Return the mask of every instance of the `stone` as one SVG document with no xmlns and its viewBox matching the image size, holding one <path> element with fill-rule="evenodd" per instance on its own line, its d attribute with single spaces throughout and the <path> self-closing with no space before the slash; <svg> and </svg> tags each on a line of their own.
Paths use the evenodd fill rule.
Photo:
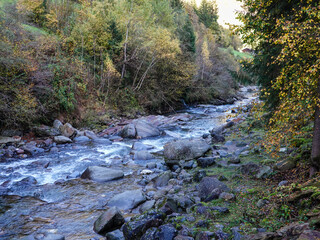
<svg viewBox="0 0 320 240">
<path fill-rule="evenodd" d="M 155 200 L 150 200 L 148 201 L 147 201 L 140 206 L 139 212 L 142 213 L 143 213 L 153 208 L 155 204 Z"/>
<path fill-rule="evenodd" d="M 279 162 L 275 164 L 275 168 L 278 170 L 282 172 L 283 171 L 285 171 L 295 168 L 296 164 L 295 161 L 288 159 L 289 160 L 284 160 Z"/>
<path fill-rule="evenodd" d="M 132 149 L 135 150 L 139 151 L 144 150 L 150 150 L 154 148 L 154 147 L 150 145 L 146 145 L 140 142 L 134 142 L 132 146 Z"/>
<path fill-rule="evenodd" d="M 62 121 L 60 121 L 56 119 L 57 120 L 54 120 L 53 124 L 53 128 L 54 128 L 60 131 L 60 130 L 63 126 L 64 125 L 60 122 Z"/>
<path fill-rule="evenodd" d="M 169 209 L 173 212 L 180 213 L 186 212 L 188 208 L 190 208 L 194 203 L 194 201 L 188 197 L 186 196 L 172 196 L 174 197 L 169 197 L 166 202 L 165 207 Z"/>
<path fill-rule="evenodd" d="M 245 164 L 240 167 L 240 170 L 242 174 L 250 176 L 256 176 L 254 175 L 258 174 L 259 170 L 260 170 L 260 166 L 254 163 L 250 162 L 250 163 Z"/>
<path fill-rule="evenodd" d="M 133 124 L 129 124 L 127 125 L 121 130 L 120 135 L 121 137 L 126 138 L 135 138 L 136 136 L 136 130 L 134 125 Z"/>
<path fill-rule="evenodd" d="M 37 126 L 32 129 L 35 134 L 35 136 L 40 137 L 45 137 L 56 136 L 60 135 L 60 131 L 54 128 L 48 127 L 50 126 L 42 125 L 41 126 Z"/>
<path fill-rule="evenodd" d="M 6 137 L 21 136 L 23 134 L 22 131 L 13 129 L 5 129 L 7 130 L 3 130 L 1 133 L 2 136 Z"/>
<path fill-rule="evenodd" d="M 157 228 L 153 227 L 151 228 L 149 228 L 143 235 L 140 239 L 141 240 L 147 240 L 156 239 L 155 235 L 157 231 Z"/>
<path fill-rule="evenodd" d="M 149 160 L 154 159 L 154 156 L 150 153 L 148 151 L 142 150 L 143 151 L 138 151 L 134 153 L 134 160 Z"/>
<path fill-rule="evenodd" d="M 279 187 L 283 186 L 288 185 L 289 182 L 286 180 L 282 181 L 278 184 L 278 188 Z"/>
<path fill-rule="evenodd" d="M 211 132 L 210 134 L 212 138 L 211 138 L 213 143 L 215 143 L 224 142 L 225 140 L 224 136 L 221 135 L 214 132 Z"/>
<path fill-rule="evenodd" d="M 183 140 L 178 140 L 167 143 L 164 147 L 164 152 L 165 160 L 167 164 L 172 165 L 179 163 L 179 160 L 190 160 L 201 157 L 202 156 L 210 149 L 210 147 L 205 140 L 201 139 L 181 139 Z"/>
<path fill-rule="evenodd" d="M 115 206 L 122 210 L 128 210 L 132 209 L 136 207 L 140 204 L 146 201 L 146 198 L 144 194 L 141 189 L 135 189 L 137 190 L 132 190 L 126 191 L 122 193 L 116 195 L 112 197 L 109 201 L 107 205 L 111 207 Z"/>
<path fill-rule="evenodd" d="M 218 150 L 217 153 L 221 158 L 226 157 L 230 154 L 226 151 L 224 150 Z"/>
<path fill-rule="evenodd" d="M 257 203 L 256 204 L 257 207 L 260 208 L 261 208 L 267 204 L 269 202 L 265 199 L 259 199 Z"/>
<path fill-rule="evenodd" d="M 163 212 L 154 210 L 152 210 L 142 215 L 135 217 L 134 217 L 128 222 L 124 224 L 122 229 L 126 240 L 133 240 L 140 239 L 140 238 L 148 229 L 153 227 L 155 228 L 161 226 L 166 216 Z"/>
<path fill-rule="evenodd" d="M 135 127 L 136 131 L 136 136 L 140 138 L 144 138 L 158 136 L 160 135 L 160 131 L 154 126 L 145 121 L 141 120 L 134 120 L 133 123 Z"/>
<path fill-rule="evenodd" d="M 297 240 L 319 240 L 320 238 L 320 233 L 319 231 L 309 230 L 305 230 L 298 238 Z"/>
<path fill-rule="evenodd" d="M 201 157 L 197 159 L 197 162 L 200 167 L 205 168 L 213 165 L 217 162 L 215 162 L 215 158 L 213 157 Z"/>
<path fill-rule="evenodd" d="M 0 136 L 0 144 L 15 143 L 20 142 L 21 138 L 22 137 L 8 137 Z"/>
<path fill-rule="evenodd" d="M 58 144 L 72 143 L 72 140 L 69 138 L 65 136 L 55 136 L 54 138 L 54 142 L 56 142 Z"/>
<path fill-rule="evenodd" d="M 153 169 L 157 167 L 156 163 L 154 162 L 150 163 L 147 163 L 146 166 L 148 169 Z"/>
<path fill-rule="evenodd" d="M 123 171 L 119 170 L 117 170 L 105 167 L 97 166 L 90 166 L 82 173 L 81 178 L 85 179 L 89 179 L 98 182 L 106 182 L 122 178 L 124 177 L 124 175 Z"/>
<path fill-rule="evenodd" d="M 208 202 L 208 198 L 210 198 L 212 193 L 216 193 L 220 195 L 221 192 L 228 192 L 230 191 L 228 187 L 217 179 L 213 177 L 204 177 L 201 181 L 199 185 L 197 187 L 199 194 L 199 198 L 200 196 L 201 200 L 207 200 Z"/>
<path fill-rule="evenodd" d="M 193 179 L 195 182 L 200 182 L 205 176 L 206 178 L 206 171 L 204 170 L 199 170 L 194 174 Z"/>
<path fill-rule="evenodd" d="M 180 235 L 178 235 L 173 239 L 176 240 L 194 240 L 194 238 L 192 237 Z"/>
<path fill-rule="evenodd" d="M 215 207 L 210 207 L 210 209 L 214 211 L 218 211 L 219 213 L 223 213 L 224 214 L 229 213 L 229 209 L 225 207 L 213 206 Z"/>
<path fill-rule="evenodd" d="M 242 161 L 239 160 L 241 159 L 236 157 L 234 158 L 232 158 L 228 160 L 228 164 L 238 164 Z"/>
<path fill-rule="evenodd" d="M 117 207 L 112 207 L 107 211 L 99 216 L 99 218 L 94 222 L 94 226 L 93 230 L 97 233 L 104 236 L 107 232 L 111 232 L 115 230 L 120 228 L 125 222 L 125 220 L 120 211 Z"/>
<path fill-rule="evenodd" d="M 262 166 L 256 176 L 256 178 L 260 179 L 264 179 L 268 177 L 272 172 L 272 169 L 268 166 Z"/>
<path fill-rule="evenodd" d="M 219 195 L 219 199 L 222 199 L 226 201 L 230 201 L 235 199 L 235 195 L 231 193 L 223 192 Z"/>
<path fill-rule="evenodd" d="M 110 232 L 106 234 L 106 240 L 123 240 L 125 239 L 123 234 L 122 231 L 121 231 L 117 229 L 117 230 Z"/>
<path fill-rule="evenodd" d="M 69 123 L 67 123 L 63 125 L 60 129 L 61 132 L 64 137 L 65 135 L 65 137 L 73 139 L 75 136 L 76 138 L 77 132 L 77 130 Z"/>
<path fill-rule="evenodd" d="M 35 147 L 37 146 L 31 143 L 29 143 L 21 147 L 21 148 L 24 152 L 29 154 L 31 155 L 40 154 L 38 153 L 43 153 L 44 151 L 44 149 L 43 148 Z"/>
<path fill-rule="evenodd" d="M 77 143 L 83 143 L 88 142 L 91 140 L 86 136 L 77 136 L 79 137 L 75 137 L 73 140 Z"/>
<path fill-rule="evenodd" d="M 164 172 L 160 174 L 155 178 L 153 179 L 154 185 L 154 187 L 158 188 L 161 187 L 167 186 L 167 185 L 169 181 L 172 177 L 172 173 L 171 171 L 167 171 L 165 172 Z"/>
<path fill-rule="evenodd" d="M 65 240 L 65 237 L 63 235 L 57 234 L 49 233 L 45 235 L 42 239 L 43 240 Z"/>
<path fill-rule="evenodd" d="M 155 234 L 155 238 L 153 239 L 166 240 L 173 240 L 175 236 L 176 236 L 178 232 L 177 231 L 172 224 L 166 224 L 159 227 L 157 232 Z"/>
<path fill-rule="evenodd" d="M 88 138 L 93 140 L 98 139 L 98 138 L 94 132 L 93 131 L 85 130 L 84 132 L 84 136 L 88 137 Z"/>
</svg>

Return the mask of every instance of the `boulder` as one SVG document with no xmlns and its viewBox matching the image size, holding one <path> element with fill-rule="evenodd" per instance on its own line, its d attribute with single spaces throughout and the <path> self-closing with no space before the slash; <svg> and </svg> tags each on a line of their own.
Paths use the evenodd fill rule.
<svg viewBox="0 0 320 240">
<path fill-rule="evenodd" d="M 60 129 L 61 132 L 63 136 L 67 137 L 72 139 L 72 138 L 76 137 L 77 134 L 77 130 L 69 123 L 67 123 L 63 125 Z"/>
<path fill-rule="evenodd" d="M 210 147 L 205 140 L 201 139 L 181 139 L 183 140 L 179 140 L 167 143 L 164 147 L 164 154 L 166 163 L 170 165 L 178 164 L 180 159 L 181 160 L 190 160 L 201 157 L 210 149 Z"/>
<path fill-rule="evenodd" d="M 29 154 L 31 155 L 40 154 L 38 153 L 43 153 L 44 151 L 44 149 L 42 148 L 36 147 L 36 145 L 31 143 L 29 143 L 21 147 L 21 148 L 24 152 Z"/>
<path fill-rule="evenodd" d="M 158 136 L 160 135 L 160 131 L 154 126 L 145 121 L 141 120 L 137 120 L 133 122 L 136 130 L 136 136 L 142 138 L 144 138 Z"/>
<path fill-rule="evenodd" d="M 64 125 L 60 122 L 62 121 L 60 121 L 56 119 L 57 120 L 54 120 L 53 124 L 53 128 L 54 128 L 60 131 L 60 130 L 63 126 Z"/>
<path fill-rule="evenodd" d="M 139 210 L 140 213 L 143 213 L 153 208 L 155 204 L 155 200 L 149 200 L 142 204 Z"/>
<path fill-rule="evenodd" d="M 295 168 L 296 164 L 297 163 L 293 160 L 289 159 L 285 160 L 279 162 L 275 164 L 275 169 L 276 169 L 280 171 L 285 171 Z"/>
<path fill-rule="evenodd" d="M 225 140 L 224 136 L 221 135 L 214 132 L 210 132 L 210 134 L 212 138 L 212 142 L 215 143 L 224 142 Z"/>
<path fill-rule="evenodd" d="M 6 137 L 0 136 L 0 144 L 15 143 L 20 142 L 21 138 L 22 137 Z"/>
<path fill-rule="evenodd" d="M 172 224 L 167 224 L 160 226 L 154 236 L 156 237 L 153 239 L 166 240 L 173 240 L 174 238 L 178 233 L 178 232 Z"/>
<path fill-rule="evenodd" d="M 107 182 L 113 180 L 119 179 L 124 177 L 124 175 L 123 171 L 119 170 L 117 170 L 105 167 L 97 166 L 90 166 L 82 173 L 81 178 L 85 179 L 89 179 L 98 182 Z"/>
<path fill-rule="evenodd" d="M 93 131 L 85 130 L 84 132 L 84 136 L 88 137 L 90 139 L 94 140 L 98 138 L 94 132 Z"/>
<path fill-rule="evenodd" d="M 60 135 L 60 131 L 54 128 L 48 127 L 50 126 L 42 125 L 41 126 L 37 126 L 32 129 L 36 136 L 39 137 L 45 137 L 56 136 Z"/>
<path fill-rule="evenodd" d="M 108 206 L 113 207 L 113 206 L 117 207 L 122 210 L 128 210 L 132 209 L 136 207 L 141 203 L 145 202 L 146 200 L 146 198 L 144 194 L 141 189 L 137 189 L 135 190 L 125 191 L 125 192 L 118 194 L 114 196 L 109 200 L 108 205 Z"/>
<path fill-rule="evenodd" d="M 136 130 L 134 125 L 133 124 L 129 124 L 127 125 L 121 130 L 120 135 L 121 137 L 126 138 L 135 138 L 136 136 Z"/>
<path fill-rule="evenodd" d="M 222 199 L 226 201 L 230 201 L 235 199 L 235 195 L 231 193 L 222 192 L 219 196 L 219 199 Z"/>
<path fill-rule="evenodd" d="M 215 163 L 215 158 L 213 157 L 200 157 L 202 158 L 198 158 L 197 161 L 198 165 L 203 168 L 205 168 L 215 164 L 216 162 Z"/>
<path fill-rule="evenodd" d="M 79 137 L 75 137 L 73 140 L 78 143 L 83 143 L 88 142 L 91 140 L 86 136 L 77 136 Z"/>
<path fill-rule="evenodd" d="M 251 176 L 255 176 L 259 171 L 261 167 L 259 165 L 252 162 L 249 162 L 249 163 L 242 165 L 240 168 L 241 173 L 245 175 Z"/>
<path fill-rule="evenodd" d="M 140 238 L 149 228 L 156 227 L 154 228 L 161 226 L 166 216 L 163 212 L 154 210 L 152 210 L 144 214 L 133 218 L 128 222 L 124 224 L 122 229 L 126 240 L 133 240 L 140 239 Z"/>
<path fill-rule="evenodd" d="M 272 172 L 272 169 L 268 166 L 262 166 L 256 176 L 256 178 L 261 179 L 267 178 Z"/>
<path fill-rule="evenodd" d="M 107 232 L 111 232 L 112 231 L 120 228 L 125 222 L 125 220 L 120 211 L 117 207 L 112 207 L 107 211 L 99 216 L 99 218 L 94 222 L 94 226 L 93 230 L 97 233 L 104 236 Z"/>
<path fill-rule="evenodd" d="M 132 146 L 132 150 L 138 150 L 136 151 L 146 150 L 150 150 L 154 148 L 154 147 L 150 145 L 146 145 L 140 142 L 134 142 Z"/>
<path fill-rule="evenodd" d="M 110 232 L 106 234 L 106 239 L 109 240 L 123 240 L 125 239 L 123 234 L 122 231 L 118 230 L 117 230 Z"/>
<path fill-rule="evenodd" d="M 229 192 L 230 190 L 224 183 L 220 182 L 217 178 L 211 177 L 204 177 L 201 181 L 197 187 L 199 194 L 199 198 L 200 196 L 201 200 L 207 201 L 218 198 L 221 193 L 224 192 Z M 213 194 L 214 196 L 211 195 Z"/>
<path fill-rule="evenodd" d="M 70 138 L 63 136 L 55 136 L 54 138 L 54 142 L 56 142 L 58 144 L 72 143 L 72 140 Z"/>
<path fill-rule="evenodd" d="M 1 133 L 2 136 L 7 137 L 20 136 L 22 135 L 22 131 L 18 130 L 10 129 L 6 129 L 5 131 L 4 129 Z"/>
<path fill-rule="evenodd" d="M 320 238 L 320 233 L 319 231 L 309 230 L 305 230 L 299 237 L 297 240 L 319 240 Z"/>
<path fill-rule="evenodd" d="M 154 187 L 162 187 L 167 186 L 167 185 L 169 181 L 172 177 L 172 173 L 171 171 L 168 171 L 164 172 L 160 174 L 155 178 L 153 179 L 154 185 Z"/>
<path fill-rule="evenodd" d="M 142 150 L 144 151 L 138 151 L 134 153 L 134 160 L 149 160 L 154 159 L 154 156 L 150 153 L 148 151 Z"/>
</svg>

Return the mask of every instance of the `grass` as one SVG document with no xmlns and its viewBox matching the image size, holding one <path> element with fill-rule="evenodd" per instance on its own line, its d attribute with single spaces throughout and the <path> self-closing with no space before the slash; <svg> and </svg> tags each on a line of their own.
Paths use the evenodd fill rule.
<svg viewBox="0 0 320 240">
<path fill-rule="evenodd" d="M 251 54 L 245 53 L 229 48 L 219 48 L 220 50 L 224 52 L 228 52 L 228 51 L 234 56 L 239 59 L 251 59 L 254 57 Z"/>
<path fill-rule="evenodd" d="M 44 30 L 40 28 L 26 24 L 22 24 L 23 28 L 27 31 L 31 32 L 32 34 L 39 35 L 47 35 L 48 33 Z"/>
</svg>

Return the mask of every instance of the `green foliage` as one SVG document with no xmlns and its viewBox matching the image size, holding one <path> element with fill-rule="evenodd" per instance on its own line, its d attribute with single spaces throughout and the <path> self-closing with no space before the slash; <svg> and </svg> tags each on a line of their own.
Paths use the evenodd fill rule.
<svg viewBox="0 0 320 240">
<path fill-rule="evenodd" d="M 217 5 L 215 1 L 216 0 L 202 0 L 200 6 L 194 10 L 196 11 L 196 12 L 199 17 L 200 22 L 204 24 L 207 28 L 211 29 L 214 33 L 218 33 L 219 29 L 219 25 L 217 21 L 218 19 L 218 12 Z"/>
</svg>

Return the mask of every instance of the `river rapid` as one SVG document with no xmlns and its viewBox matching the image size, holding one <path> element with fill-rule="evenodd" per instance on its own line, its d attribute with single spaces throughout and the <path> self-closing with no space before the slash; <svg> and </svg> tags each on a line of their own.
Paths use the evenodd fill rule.
<svg viewBox="0 0 320 240">
<path fill-rule="evenodd" d="M 92 231 L 94 222 L 100 214 L 106 210 L 106 204 L 110 198 L 116 194 L 129 190 L 142 188 L 137 182 L 142 178 L 141 171 L 145 169 L 147 164 L 155 163 L 157 167 L 151 171 L 158 173 L 167 170 L 162 156 L 163 146 L 168 142 L 178 139 L 201 137 L 212 129 L 224 124 L 230 116 L 234 117 L 232 109 L 248 105 L 257 98 L 255 92 L 250 88 L 243 87 L 239 92 L 246 98 L 231 105 L 216 106 L 212 105 L 200 105 L 188 108 L 180 112 L 165 116 L 151 116 L 143 118 L 157 126 L 162 132 L 161 136 L 144 139 L 126 139 L 110 143 L 108 136 L 102 137 L 97 141 L 57 145 L 59 151 L 54 153 L 49 152 L 23 159 L 8 159 L 0 164 L 0 180 L 1 190 L 5 189 L 0 197 L 0 239 L 20 239 L 31 234 L 44 232 L 57 233 L 64 235 L 66 239 L 104 239 Z M 78 178 L 87 167 L 96 165 L 109 167 L 122 170 L 126 176 L 122 179 L 105 183 L 100 183 Z M 149 152 L 153 154 L 154 160 L 133 160 L 132 145 L 137 141 L 150 146 Z M 135 211 L 125 213 L 126 218 L 134 215 Z"/>
</svg>

